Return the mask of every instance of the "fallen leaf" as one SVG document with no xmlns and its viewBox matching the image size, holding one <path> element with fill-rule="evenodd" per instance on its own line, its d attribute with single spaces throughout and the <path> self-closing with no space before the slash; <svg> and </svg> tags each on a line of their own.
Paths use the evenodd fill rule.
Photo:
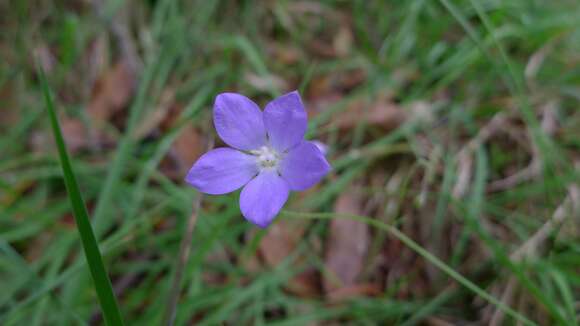
<svg viewBox="0 0 580 326">
<path fill-rule="evenodd" d="M 342 96 L 338 93 L 334 93 L 323 96 L 318 96 L 313 98 L 307 105 L 308 109 L 309 117 L 313 118 L 324 112 L 335 105 L 342 100 Z"/>
<path fill-rule="evenodd" d="M 267 232 L 260 242 L 259 249 L 261 255 L 266 265 L 273 267 L 277 266 L 286 258 L 293 253 L 304 234 L 307 221 L 301 220 L 282 220 L 269 227 Z M 313 297 L 319 294 L 319 282 L 317 270 L 312 268 L 296 275 L 289 280 L 286 285 L 286 289 L 290 292 L 303 297 Z"/>
<path fill-rule="evenodd" d="M 31 150 L 31 152 L 36 154 L 41 153 L 46 153 L 49 148 L 54 150 L 54 143 L 51 138 L 49 133 L 47 131 L 35 130 L 30 133 L 28 141 L 29 141 L 28 145 Z"/>
<path fill-rule="evenodd" d="M 298 274 L 291 278 L 288 282 L 286 286 L 286 290 L 293 294 L 297 295 L 301 297 L 309 297 L 311 298 L 318 297 L 320 293 L 320 280 L 318 271 L 313 267 L 312 268 Z"/>
<path fill-rule="evenodd" d="M 331 42 L 326 42 L 322 39 L 312 39 L 307 45 L 308 50 L 314 56 L 320 57 L 326 60 L 332 58 L 336 58 L 337 54 L 335 49 Z"/>
<path fill-rule="evenodd" d="M 68 150 L 74 153 L 78 152 L 80 150 L 89 146 L 89 139 L 88 130 L 85 124 L 83 124 L 80 120 L 72 118 L 61 118 L 61 127 L 62 131 Z"/>
<path fill-rule="evenodd" d="M 273 58 L 273 62 L 276 62 L 285 65 L 289 65 L 296 64 L 300 59 L 303 55 L 300 48 L 295 47 L 278 43 L 273 43 L 268 45 L 269 54 Z"/>
<path fill-rule="evenodd" d="M 198 129 L 197 129 L 192 125 L 188 124 L 183 129 L 172 145 L 171 152 L 176 160 L 177 162 L 177 172 L 182 177 L 193 164 L 202 154 L 205 150 L 205 143 L 204 138 Z"/>
<path fill-rule="evenodd" d="M 406 117 L 405 112 L 396 104 L 391 101 L 387 96 L 384 96 L 373 102 L 370 102 L 363 100 L 353 102 L 347 109 L 335 117 L 334 123 L 341 129 L 353 129 L 360 123 L 364 121 L 368 126 L 377 127 L 386 130 L 391 130 L 402 124 Z"/>
<path fill-rule="evenodd" d="M 304 230 L 303 225 L 284 220 L 272 225 L 260 243 L 260 252 L 266 263 L 271 266 L 275 266 L 282 262 L 289 255 L 293 252 L 296 247 L 297 243 L 302 237 Z"/>
<path fill-rule="evenodd" d="M 0 86 L 0 105 L 2 106 L 1 113 L 2 118 L 0 120 L 0 134 L 8 130 L 8 127 L 12 126 L 17 125 L 21 115 L 19 108 L 19 101 L 17 89 L 13 83 L 6 82 L 4 85 Z"/>
<path fill-rule="evenodd" d="M 343 25 L 339 29 L 333 40 L 333 47 L 335 52 L 338 57 L 345 57 L 349 55 L 351 51 L 353 42 L 353 36 L 351 31 L 349 27 Z"/>
<path fill-rule="evenodd" d="M 257 89 L 261 91 L 268 91 L 274 89 L 288 89 L 288 85 L 285 80 L 277 76 L 271 74 L 267 75 L 259 75 L 251 73 L 244 74 L 244 79 L 252 86 Z"/>
<path fill-rule="evenodd" d="M 41 66 L 45 74 L 49 74 L 53 71 L 56 64 L 56 59 L 54 55 L 48 45 L 42 42 L 35 46 L 33 50 L 33 58 L 35 58 Z M 34 64 L 30 65 L 34 67 Z"/>
<path fill-rule="evenodd" d="M 432 316 L 430 316 L 426 318 L 425 323 L 428 326 L 450 326 L 460 324 L 462 324 L 456 321 L 452 323 L 445 320 L 441 318 Z"/>
<path fill-rule="evenodd" d="M 241 257 L 238 257 L 237 263 L 238 265 L 243 267 L 246 271 L 252 274 L 257 273 L 263 269 L 263 265 L 261 261 L 259 259 L 257 255 L 245 255 Z"/>
<path fill-rule="evenodd" d="M 414 121 L 421 123 L 433 123 L 436 118 L 432 109 L 433 105 L 426 101 L 421 100 L 417 100 L 410 103 L 406 108 L 408 111 L 408 117 Z"/>
<path fill-rule="evenodd" d="M 369 243 L 369 235 L 368 226 L 362 222 L 344 218 L 336 218 L 331 220 L 329 235 L 326 245 L 326 250 L 325 265 L 330 275 L 323 277 L 323 286 L 325 291 L 330 298 L 334 297 L 333 293 L 340 293 L 345 288 L 351 287 L 356 284 L 357 278 L 362 270 Z M 363 214 L 363 199 L 360 191 L 354 190 L 345 190 L 338 198 L 334 207 L 335 212 L 341 214 L 346 214 L 359 215 Z M 344 294 L 339 296 L 344 299 Z"/>
<path fill-rule="evenodd" d="M 76 153 L 90 148 L 95 149 L 113 144 L 114 140 L 112 136 L 108 134 L 103 130 L 99 130 L 87 125 L 80 120 L 75 118 L 63 117 L 61 120 L 61 125 L 63 136 L 68 149 L 72 153 Z"/>
<path fill-rule="evenodd" d="M 370 283 L 366 283 L 364 284 L 356 284 L 339 288 L 329 293 L 329 297 L 328 297 L 331 302 L 338 302 L 357 297 L 368 296 L 376 296 L 382 293 L 381 289 L 378 284 Z"/>
<path fill-rule="evenodd" d="M 97 80 L 93 88 L 90 102 L 87 110 L 90 117 L 98 122 L 108 121 L 114 115 L 127 106 L 134 92 L 136 80 L 135 73 L 128 61 L 122 60 L 104 72 Z"/>
</svg>

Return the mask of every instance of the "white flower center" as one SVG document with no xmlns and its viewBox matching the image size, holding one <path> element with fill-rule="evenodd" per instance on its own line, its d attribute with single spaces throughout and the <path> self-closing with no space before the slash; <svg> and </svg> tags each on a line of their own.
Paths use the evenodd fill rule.
<svg viewBox="0 0 580 326">
<path fill-rule="evenodd" d="M 257 157 L 257 161 L 258 165 L 261 169 L 277 169 L 279 163 L 281 159 L 281 155 L 277 151 L 272 148 L 264 146 L 259 149 L 250 152 Z"/>
</svg>

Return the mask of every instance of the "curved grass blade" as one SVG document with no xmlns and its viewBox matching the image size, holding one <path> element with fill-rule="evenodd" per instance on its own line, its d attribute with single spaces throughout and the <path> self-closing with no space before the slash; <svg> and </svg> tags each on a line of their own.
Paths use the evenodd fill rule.
<svg viewBox="0 0 580 326">
<path fill-rule="evenodd" d="M 282 210 L 282 214 L 290 218 L 325 219 L 342 218 L 349 219 L 365 223 L 368 225 L 384 231 L 395 237 L 409 248 L 421 256 L 463 286 L 483 299 L 496 306 L 509 316 L 521 322 L 526 325 L 536 325 L 536 324 L 496 298 L 456 271 L 420 245 L 396 228 L 390 225 L 366 216 L 362 216 L 346 214 L 326 213 L 306 213 L 286 211 Z"/>
<path fill-rule="evenodd" d="M 64 176 L 64 180 L 72 207 L 78 232 L 81 238 L 82 243 L 85 255 L 95 286 L 102 312 L 107 325 L 123 325 L 123 321 L 121 315 L 108 275 L 105 269 L 99 248 L 91 226 L 85 204 L 83 200 L 69 159 L 59 124 L 55 111 L 54 104 L 44 72 L 40 66 L 38 68 L 40 80 L 45 102 L 49 115 L 55 141 L 58 149 L 60 161 Z"/>
</svg>

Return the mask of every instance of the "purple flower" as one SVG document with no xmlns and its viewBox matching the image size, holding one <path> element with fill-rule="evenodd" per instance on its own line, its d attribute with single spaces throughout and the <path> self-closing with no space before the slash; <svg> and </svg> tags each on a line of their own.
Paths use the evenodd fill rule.
<svg viewBox="0 0 580 326">
<path fill-rule="evenodd" d="M 294 91 L 277 98 L 269 103 L 263 112 L 254 102 L 242 95 L 234 93 L 222 93 L 217 96 L 214 105 L 214 125 L 221 139 L 232 148 L 219 148 L 212 150 L 200 157 L 187 174 L 186 181 L 201 192 L 214 195 L 232 192 L 244 186 L 240 196 L 240 206 L 243 216 L 249 221 L 262 228 L 270 224 L 287 200 L 290 192 L 306 190 L 321 180 L 330 171 L 330 166 L 319 149 L 314 143 L 304 140 L 304 136 L 307 128 L 307 115 L 298 92 Z"/>
</svg>

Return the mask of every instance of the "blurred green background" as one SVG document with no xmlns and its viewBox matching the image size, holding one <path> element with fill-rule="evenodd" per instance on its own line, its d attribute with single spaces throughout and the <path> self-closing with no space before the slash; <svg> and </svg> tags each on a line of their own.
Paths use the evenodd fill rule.
<svg viewBox="0 0 580 326">
<path fill-rule="evenodd" d="M 72 215 L 40 85 L 37 64 L 46 72 L 70 155 L 125 322 L 129 325 L 163 324 L 175 309 L 175 325 L 515 325 L 521 323 L 544 325 L 577 325 L 580 312 L 580 3 L 574 0 L 253 1 L 117 0 L 3 0 L 0 9 L 0 325 L 99 325 L 104 323 Z M 260 104 L 296 88 L 302 94 L 310 119 L 308 138 L 325 142 L 333 171 L 321 184 L 306 192 L 294 193 L 274 225 L 262 231 L 244 220 L 238 208 L 238 194 L 204 197 L 199 212 L 193 208 L 198 194 L 182 181 L 189 167 L 212 143 L 215 133 L 211 119 L 213 99 L 224 90 L 243 93 Z M 191 241 L 187 241 L 187 224 L 198 217 Z M 395 235 L 396 229 L 416 242 L 417 247 Z M 191 253 L 180 266 L 180 245 Z"/>
</svg>

